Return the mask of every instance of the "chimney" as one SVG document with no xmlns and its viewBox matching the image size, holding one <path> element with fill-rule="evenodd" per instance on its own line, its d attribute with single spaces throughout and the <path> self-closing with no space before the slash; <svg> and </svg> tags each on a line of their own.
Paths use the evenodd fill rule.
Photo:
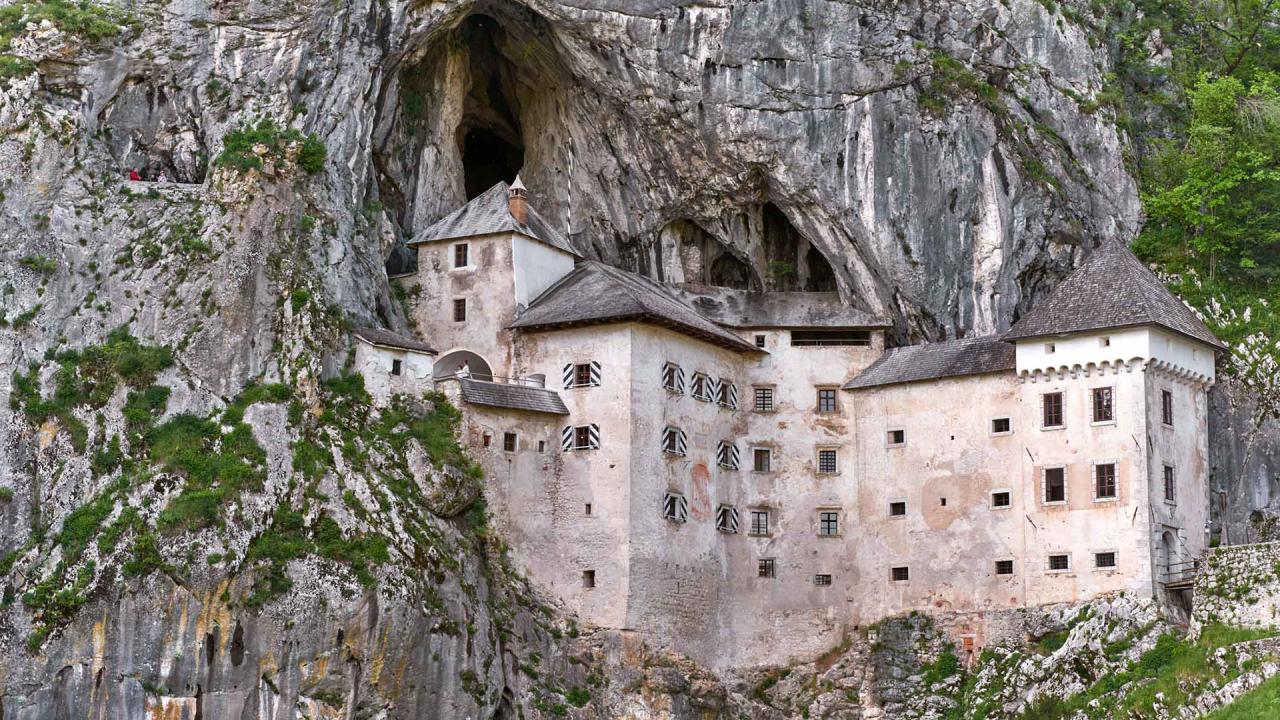
<svg viewBox="0 0 1280 720">
<path fill-rule="evenodd" d="M 518 174 L 508 189 L 509 200 L 508 201 L 510 214 L 518 224 L 523 225 L 527 224 L 528 218 L 528 208 L 526 196 L 526 189 Z"/>
</svg>

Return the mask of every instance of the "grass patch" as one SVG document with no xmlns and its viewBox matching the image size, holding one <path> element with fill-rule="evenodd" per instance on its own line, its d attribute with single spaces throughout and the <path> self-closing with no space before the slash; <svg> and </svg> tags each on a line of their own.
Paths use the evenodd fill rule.
<svg viewBox="0 0 1280 720">
<path fill-rule="evenodd" d="M 218 166 L 230 168 L 240 172 L 262 169 L 265 158 L 279 165 L 288 159 L 290 151 L 296 149 L 296 161 L 298 166 L 310 175 L 322 170 L 327 152 L 325 146 L 315 134 L 304 135 L 298 130 L 281 126 L 265 117 L 254 124 L 245 125 L 228 133 L 224 139 L 223 149 L 215 161 Z"/>
</svg>

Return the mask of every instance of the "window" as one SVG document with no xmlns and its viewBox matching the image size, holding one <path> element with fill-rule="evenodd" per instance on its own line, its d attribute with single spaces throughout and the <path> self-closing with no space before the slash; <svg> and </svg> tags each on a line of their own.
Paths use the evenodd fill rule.
<svg viewBox="0 0 1280 720">
<path fill-rule="evenodd" d="M 562 375 L 563 387 L 567 389 L 599 386 L 601 382 L 601 364 L 595 360 L 585 363 L 570 363 L 563 366 Z"/>
<path fill-rule="evenodd" d="M 1104 336 L 1099 339 L 1100 341 L 1100 346 L 1105 348 L 1111 346 L 1111 338 L 1108 336 Z"/>
<path fill-rule="evenodd" d="M 546 451 L 546 440 L 539 440 L 537 443 L 537 452 L 542 453 Z"/>
<path fill-rule="evenodd" d="M 740 463 L 739 452 L 735 444 L 723 441 L 718 443 L 717 454 L 717 463 L 720 467 L 732 470 L 738 470 Z"/>
<path fill-rule="evenodd" d="M 774 558 L 759 558 L 757 565 L 757 573 L 759 578 L 772 578 L 776 577 L 776 564 Z"/>
<path fill-rule="evenodd" d="M 895 567 L 891 568 L 891 580 L 895 582 L 909 581 L 909 568 L 905 566 L 900 567 Z"/>
<path fill-rule="evenodd" d="M 764 473 L 771 472 L 771 450 L 766 448 L 754 448 L 752 452 L 753 458 L 753 471 Z"/>
<path fill-rule="evenodd" d="M 834 413 L 838 411 L 837 402 L 837 391 L 833 388 L 817 388 L 817 413 Z"/>
<path fill-rule="evenodd" d="M 738 397 L 736 387 L 733 383 L 722 378 L 718 383 L 717 403 L 725 408 L 736 409 L 738 405 Z"/>
<path fill-rule="evenodd" d="M 1097 463 L 1093 465 L 1094 484 L 1094 500 L 1112 500 L 1117 498 L 1117 488 L 1116 467 L 1115 463 Z"/>
<path fill-rule="evenodd" d="M 1164 500 L 1168 503 L 1174 503 L 1176 498 L 1175 489 L 1175 470 L 1173 466 L 1167 465 L 1163 465 L 1163 478 Z"/>
<path fill-rule="evenodd" d="M 751 524 L 750 535 L 769 535 L 770 531 L 769 526 L 769 511 L 765 509 L 751 510 Z"/>
<path fill-rule="evenodd" d="M 836 449 L 819 449 L 817 453 L 817 472 L 820 474 L 836 474 L 838 471 L 838 455 Z"/>
<path fill-rule="evenodd" d="M 1044 468 L 1043 475 L 1043 504 L 1066 503 L 1066 484 L 1064 467 Z"/>
<path fill-rule="evenodd" d="M 482 437 L 482 445 L 486 448 L 490 447 L 492 440 L 492 436 L 489 432 L 485 432 Z"/>
<path fill-rule="evenodd" d="M 762 334 L 756 334 L 754 337 L 755 346 L 759 348 L 764 348 L 766 345 L 766 336 Z"/>
<path fill-rule="evenodd" d="M 517 434 L 513 432 L 505 432 L 503 436 L 503 450 L 506 452 L 515 452 L 517 449 L 517 440 L 518 442 Z"/>
<path fill-rule="evenodd" d="M 691 384 L 691 393 L 694 398 L 706 402 L 711 402 L 715 400 L 716 396 L 716 382 L 705 374 L 700 372 L 695 372 L 692 377 Z"/>
<path fill-rule="evenodd" d="M 1050 354 L 1054 354 L 1056 351 L 1056 343 L 1046 343 L 1044 346 L 1044 351 L 1046 355 Z"/>
<path fill-rule="evenodd" d="M 1161 390 L 1161 411 L 1162 423 L 1171 427 L 1174 423 L 1173 396 L 1171 391 L 1167 390 Z"/>
<path fill-rule="evenodd" d="M 465 322 L 467 313 L 465 298 L 455 298 L 453 301 L 453 318 L 454 322 Z"/>
<path fill-rule="evenodd" d="M 832 576 L 829 574 L 815 574 L 813 577 L 813 585 L 823 587 L 832 585 Z"/>
<path fill-rule="evenodd" d="M 996 575 L 1012 575 L 1014 571 L 1014 564 L 1013 560 L 997 560 L 995 563 L 995 571 Z"/>
<path fill-rule="evenodd" d="M 469 264 L 469 245 L 466 243 L 459 243 L 454 246 L 454 268 L 466 268 Z"/>
<path fill-rule="evenodd" d="M 566 426 L 562 432 L 562 450 L 567 451 L 589 449 L 598 449 L 600 445 L 600 434 L 598 424 L 579 426 Z"/>
<path fill-rule="evenodd" d="M 1066 571 L 1070 570 L 1070 554 L 1052 554 L 1048 556 L 1048 567 L 1049 571 Z"/>
<path fill-rule="evenodd" d="M 796 331 L 792 330 L 790 334 L 792 346 L 869 346 L 871 342 L 871 336 L 869 331 L 861 330 L 822 330 Z"/>
<path fill-rule="evenodd" d="M 662 377 L 663 387 L 669 392 L 675 394 L 683 394 L 685 389 L 685 377 L 683 369 L 678 365 L 671 363 L 666 363 L 663 368 Z"/>
<path fill-rule="evenodd" d="M 947 504 L 947 498 L 941 496 L 940 501 L 940 506 L 945 507 Z"/>
<path fill-rule="evenodd" d="M 905 444 L 905 430 L 899 429 L 888 430 L 886 436 L 886 444 L 890 447 L 900 446 Z"/>
<path fill-rule="evenodd" d="M 1110 422 L 1114 421 L 1113 396 L 1113 389 L 1110 387 L 1094 388 L 1092 391 L 1092 415 L 1094 423 Z"/>
<path fill-rule="evenodd" d="M 774 388 L 766 388 L 758 387 L 754 389 L 754 408 L 755 412 L 774 412 Z"/>
<path fill-rule="evenodd" d="M 1005 490 L 991 492 L 991 504 L 993 508 L 1006 508 L 1011 507 L 1011 493 Z"/>
<path fill-rule="evenodd" d="M 596 582 L 594 570 L 584 570 L 582 573 L 582 584 L 583 588 L 588 589 L 594 588 Z"/>
<path fill-rule="evenodd" d="M 839 511 L 821 511 L 819 514 L 819 536 L 833 537 L 839 535 Z"/>
<path fill-rule="evenodd" d="M 716 517 L 716 529 L 721 532 L 735 535 L 738 531 L 739 521 L 739 515 L 737 511 L 733 506 L 727 505 L 721 505 L 717 508 Z"/>
<path fill-rule="evenodd" d="M 1094 554 L 1094 564 L 1095 568 L 1104 569 L 1113 569 L 1117 567 L 1116 554 L 1114 551 L 1109 551 L 1105 552 L 1099 552 Z"/>
<path fill-rule="evenodd" d="M 662 437 L 662 451 L 668 454 L 682 456 L 687 455 L 687 441 L 685 433 L 681 430 L 677 428 L 668 426 L 664 429 Z"/>
<path fill-rule="evenodd" d="M 588 516 L 592 515 L 592 503 L 584 503 L 584 515 Z"/>
<path fill-rule="evenodd" d="M 905 501 L 893 501 L 889 503 L 889 516 L 906 516 L 906 507 L 907 505 Z"/>
<path fill-rule="evenodd" d="M 398 376 L 402 374 L 402 361 L 399 359 L 393 359 L 391 367 L 391 375 Z"/>
<path fill-rule="evenodd" d="M 1007 417 L 1002 418 L 996 418 L 991 420 L 991 434 L 996 435 L 1003 435 L 1011 433 L 1011 419 Z"/>
<path fill-rule="evenodd" d="M 1063 397 L 1062 392 L 1055 392 L 1042 395 L 1042 427 L 1047 428 L 1053 428 L 1065 426 L 1064 414 Z"/>
<path fill-rule="evenodd" d="M 662 513 L 664 518 L 678 523 L 683 523 L 687 521 L 688 517 L 688 505 L 687 500 L 684 495 L 676 493 L 666 492 L 663 498 Z"/>
</svg>

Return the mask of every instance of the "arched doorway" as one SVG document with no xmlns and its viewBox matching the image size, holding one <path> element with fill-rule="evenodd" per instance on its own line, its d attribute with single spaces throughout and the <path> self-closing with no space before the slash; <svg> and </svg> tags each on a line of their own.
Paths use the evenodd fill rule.
<svg viewBox="0 0 1280 720">
<path fill-rule="evenodd" d="M 465 367 L 471 378 L 488 381 L 492 381 L 493 377 L 491 367 L 483 358 L 474 352 L 463 350 L 456 350 L 439 357 L 434 364 L 434 379 L 439 380 L 456 376 L 459 370 Z"/>
</svg>

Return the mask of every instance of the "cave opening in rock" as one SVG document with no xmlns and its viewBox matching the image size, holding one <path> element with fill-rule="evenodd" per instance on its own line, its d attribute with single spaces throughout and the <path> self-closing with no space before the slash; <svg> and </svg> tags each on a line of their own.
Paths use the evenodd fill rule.
<svg viewBox="0 0 1280 720">
<path fill-rule="evenodd" d="M 501 51 L 505 38 L 502 28 L 494 18 L 475 13 L 464 20 L 459 30 L 467 50 L 470 81 L 457 134 L 462 160 L 466 198 L 472 199 L 500 181 L 511 182 L 523 164 L 524 156 L 523 136 L 514 86 L 517 71 Z"/>
<path fill-rule="evenodd" d="M 777 205 L 769 201 L 763 205 L 761 212 L 761 240 L 766 262 L 766 276 L 769 289 L 779 291 L 834 291 L 838 289 L 834 270 L 825 255 L 800 232 Z"/>
<path fill-rule="evenodd" d="M 721 240 L 691 220 L 677 219 L 668 223 L 659 233 L 661 253 L 667 265 L 660 274 L 660 278 L 677 282 L 709 285 L 739 289 L 757 289 L 756 276 L 748 262 L 737 254 Z"/>
</svg>

